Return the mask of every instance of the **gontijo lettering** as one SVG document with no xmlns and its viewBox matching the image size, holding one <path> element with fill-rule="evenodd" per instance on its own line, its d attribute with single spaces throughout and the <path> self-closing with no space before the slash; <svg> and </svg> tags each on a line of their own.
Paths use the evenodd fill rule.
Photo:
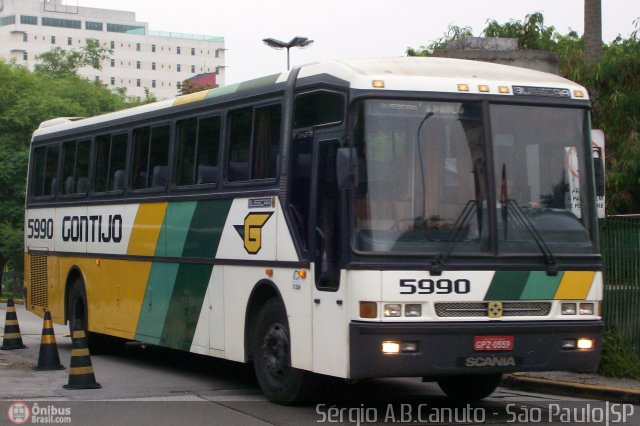
<svg viewBox="0 0 640 426">
<path fill-rule="evenodd" d="M 81 216 L 65 216 L 62 221 L 62 241 L 85 242 L 103 242 L 107 243 L 111 242 L 118 243 L 122 240 L 122 226 L 123 220 L 120 214 L 104 216 L 103 215 Z"/>
</svg>

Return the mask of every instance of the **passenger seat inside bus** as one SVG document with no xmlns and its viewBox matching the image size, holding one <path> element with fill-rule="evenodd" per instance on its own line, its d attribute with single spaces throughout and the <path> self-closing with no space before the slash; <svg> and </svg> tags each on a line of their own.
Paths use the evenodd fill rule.
<svg viewBox="0 0 640 426">
<path fill-rule="evenodd" d="M 120 190 L 118 191 L 124 190 L 125 172 L 125 170 L 119 169 L 114 172 L 113 178 L 111 186 L 111 190 L 115 191 Z"/>
<path fill-rule="evenodd" d="M 208 166 L 202 164 L 198 166 L 197 179 L 197 184 L 201 184 L 212 183 L 216 182 L 217 175 L 218 171 L 218 168 L 214 166 Z"/>
<path fill-rule="evenodd" d="M 77 181 L 76 192 L 76 193 L 83 194 L 87 193 L 89 186 L 89 181 L 87 177 L 79 177 Z"/>
<path fill-rule="evenodd" d="M 153 169 L 152 179 L 152 183 L 151 187 L 156 188 L 162 187 L 166 187 L 168 180 L 169 170 L 168 166 L 155 166 Z"/>
</svg>

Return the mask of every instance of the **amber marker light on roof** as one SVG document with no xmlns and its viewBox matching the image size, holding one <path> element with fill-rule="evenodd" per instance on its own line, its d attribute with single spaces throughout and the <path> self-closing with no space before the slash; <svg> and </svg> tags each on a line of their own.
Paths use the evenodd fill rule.
<svg viewBox="0 0 640 426">
<path fill-rule="evenodd" d="M 506 94 L 510 93 L 510 90 L 508 86 L 499 86 L 498 91 L 502 94 Z"/>
<path fill-rule="evenodd" d="M 372 82 L 372 86 L 375 88 L 384 88 L 385 86 L 385 82 L 382 80 L 373 80 Z"/>
<path fill-rule="evenodd" d="M 479 85 L 478 88 L 479 91 L 482 92 L 489 92 L 490 90 L 489 86 L 487 85 Z"/>
<path fill-rule="evenodd" d="M 584 98 L 584 92 L 580 90 L 574 90 L 574 97 L 579 98 Z"/>
<path fill-rule="evenodd" d="M 467 84 L 459 84 L 457 85 L 458 91 L 462 91 L 467 92 L 469 91 L 469 85 Z"/>
</svg>

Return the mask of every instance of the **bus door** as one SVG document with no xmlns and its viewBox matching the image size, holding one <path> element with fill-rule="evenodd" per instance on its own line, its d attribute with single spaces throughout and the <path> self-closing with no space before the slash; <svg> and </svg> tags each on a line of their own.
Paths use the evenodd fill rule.
<svg viewBox="0 0 640 426">
<path fill-rule="evenodd" d="M 313 371 L 323 374 L 346 377 L 348 360 L 348 320 L 345 285 L 341 282 L 340 259 L 340 227 L 341 195 L 336 176 L 336 157 L 342 132 L 321 131 L 314 134 L 311 195 L 309 252 L 313 266 L 314 286 L 313 293 Z"/>
</svg>

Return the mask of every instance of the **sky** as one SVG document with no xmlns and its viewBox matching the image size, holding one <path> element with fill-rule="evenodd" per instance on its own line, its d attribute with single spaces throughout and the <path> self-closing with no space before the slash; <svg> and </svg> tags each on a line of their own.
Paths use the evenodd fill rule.
<svg viewBox="0 0 640 426">
<path fill-rule="evenodd" d="M 489 18 L 504 23 L 512 19 L 523 20 L 528 13 L 543 12 L 546 26 L 554 26 L 562 35 L 573 29 L 582 35 L 584 0 L 385 0 L 268 0 L 231 0 L 213 1 L 191 0 L 168 1 L 146 0 L 66 0 L 65 4 L 87 7 L 135 11 L 137 21 L 148 22 L 150 30 L 221 36 L 225 38 L 226 56 L 226 85 L 286 70 L 286 51 L 273 49 L 263 44 L 262 39 L 269 37 L 284 41 L 300 35 L 314 40 L 314 44 L 305 49 L 291 48 L 291 66 L 327 60 L 372 57 L 393 57 L 404 56 L 407 47 L 418 48 L 442 37 L 450 24 L 472 27 L 474 35 L 479 35 Z M 627 38 L 637 26 L 634 22 L 640 18 L 640 0 L 602 0 L 603 28 L 603 41 L 609 42 L 619 35 Z"/>
</svg>

